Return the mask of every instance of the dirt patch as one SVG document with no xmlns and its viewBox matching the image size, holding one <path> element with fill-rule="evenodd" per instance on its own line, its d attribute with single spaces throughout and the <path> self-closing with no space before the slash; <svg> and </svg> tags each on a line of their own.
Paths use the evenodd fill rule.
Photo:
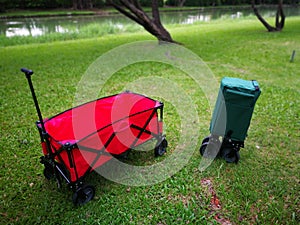
<svg viewBox="0 0 300 225">
<path fill-rule="evenodd" d="M 221 203 L 219 199 L 213 186 L 213 183 L 211 179 L 205 178 L 201 180 L 201 185 L 205 191 L 205 194 L 211 199 L 210 201 L 209 212 L 214 218 L 217 222 L 223 225 L 230 225 L 232 224 L 229 219 L 225 218 L 222 213 L 222 208 Z"/>
</svg>

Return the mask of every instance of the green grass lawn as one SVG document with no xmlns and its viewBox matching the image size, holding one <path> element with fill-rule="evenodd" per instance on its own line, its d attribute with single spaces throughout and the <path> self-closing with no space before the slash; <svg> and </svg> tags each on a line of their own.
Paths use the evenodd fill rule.
<svg viewBox="0 0 300 225">
<path fill-rule="evenodd" d="M 37 118 L 29 89 L 25 77 L 20 71 L 20 67 L 27 67 L 35 71 L 33 79 L 43 115 L 47 117 L 54 115 L 72 106 L 78 83 L 86 70 L 97 58 L 110 50 L 127 43 L 154 39 L 144 32 L 123 34 L 75 40 L 13 45 L 0 48 L 1 111 L 0 160 L 1 173 L 0 178 L 0 224 L 203 224 L 217 224 L 226 221 L 235 224 L 298 224 L 300 219 L 299 181 L 299 151 L 300 141 L 299 137 L 300 41 L 300 17 L 287 18 L 284 30 L 279 33 L 268 33 L 256 19 L 247 19 L 239 21 L 228 20 L 184 26 L 169 27 L 172 36 L 186 48 L 200 56 L 208 65 L 219 82 L 223 76 L 231 76 L 246 79 L 256 79 L 261 86 L 262 94 L 257 103 L 245 144 L 245 148 L 241 150 L 241 161 L 237 164 L 228 164 L 218 158 L 203 172 L 199 172 L 198 168 L 201 158 L 199 153 L 200 141 L 194 147 L 194 153 L 185 167 L 168 179 L 155 185 L 137 187 L 118 184 L 93 173 L 87 177 L 87 182 L 96 186 L 96 198 L 82 207 L 74 207 L 71 201 L 72 194 L 65 185 L 61 190 L 57 189 L 55 182 L 46 180 L 43 175 L 43 167 L 39 162 L 41 152 L 38 133 L 34 124 Z M 177 85 L 194 101 L 201 120 L 199 129 L 200 137 L 208 136 L 211 112 L 203 93 L 188 76 L 182 76 L 181 72 L 169 65 L 152 62 L 144 62 L 131 65 L 116 72 L 107 83 L 100 95 L 103 96 L 120 92 L 136 79 L 153 75 L 176 81 Z M 180 121 L 177 113 L 171 102 L 166 101 L 164 114 L 169 144 L 168 153 L 161 158 L 154 158 L 152 152 L 135 152 L 127 159 L 127 163 L 142 165 L 151 165 L 170 156 L 178 143 L 180 132 Z M 215 208 L 211 201 L 214 192 L 222 207 Z M 293 50 L 297 50 L 294 62 L 289 62 Z"/>
</svg>

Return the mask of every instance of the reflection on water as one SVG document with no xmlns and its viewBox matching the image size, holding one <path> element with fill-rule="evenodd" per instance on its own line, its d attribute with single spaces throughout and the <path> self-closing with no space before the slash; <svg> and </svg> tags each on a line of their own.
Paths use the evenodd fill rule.
<svg viewBox="0 0 300 225">
<path fill-rule="evenodd" d="M 38 27 L 34 24 L 31 24 L 29 27 L 27 26 L 22 25 L 23 24 L 18 22 L 16 23 L 21 24 L 21 26 L 19 27 L 8 27 L 5 32 L 5 36 L 7 37 L 20 36 L 38 36 L 43 35 L 48 33 L 52 33 L 46 28 L 48 27 Z M 64 33 L 69 32 L 69 30 L 59 25 L 55 25 L 54 28 L 53 32 Z"/>
<path fill-rule="evenodd" d="M 193 24 L 197 22 L 208 22 L 216 18 L 213 17 L 213 14 L 198 14 L 196 15 L 188 15 L 187 18 L 182 21 L 181 24 Z M 232 19 L 236 19 L 241 18 L 243 17 L 243 13 L 238 11 L 238 12 L 230 14 L 224 14 L 220 15 L 220 18 L 225 18 L 223 19 L 230 17 Z"/>
<path fill-rule="evenodd" d="M 0 35 L 5 35 L 6 37 L 21 36 L 38 36 L 50 33 L 57 33 L 78 32 L 81 28 L 90 24 L 99 24 L 99 26 L 110 26 L 123 31 L 126 25 L 131 24 L 131 26 L 139 26 L 122 15 L 115 15 L 113 16 L 76 16 L 37 18 L 7 19 L 0 19 Z M 244 10 L 232 9 L 201 9 L 192 11 L 174 12 L 162 12 L 161 15 L 162 22 L 165 24 L 193 24 L 197 22 L 207 22 L 221 18 L 237 19 L 253 15 L 253 10 L 249 8 Z M 275 17 L 276 9 L 267 9 L 259 10 L 264 17 Z M 286 16 L 300 15 L 300 8 L 289 8 L 285 10 L 284 8 Z"/>
<path fill-rule="evenodd" d="M 192 16 L 194 15 L 190 15 L 186 18 L 187 19 L 183 21 L 182 24 L 192 24 L 199 21 L 203 22 L 207 22 L 211 20 L 211 15 L 198 15 Z"/>
</svg>

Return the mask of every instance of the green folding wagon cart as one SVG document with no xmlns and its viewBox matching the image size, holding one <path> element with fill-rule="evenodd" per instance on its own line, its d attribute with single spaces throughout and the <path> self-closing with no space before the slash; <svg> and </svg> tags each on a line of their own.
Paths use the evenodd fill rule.
<svg viewBox="0 0 300 225">
<path fill-rule="evenodd" d="M 205 157 L 214 158 L 218 156 L 223 157 L 228 163 L 237 162 L 240 160 L 239 150 L 244 147 L 244 143 L 251 120 L 256 102 L 261 93 L 261 91 L 258 82 L 254 80 L 249 81 L 237 78 L 224 77 L 221 82 L 219 91 L 212 117 L 210 124 L 210 135 L 203 139 L 200 149 L 200 154 Z"/>
</svg>

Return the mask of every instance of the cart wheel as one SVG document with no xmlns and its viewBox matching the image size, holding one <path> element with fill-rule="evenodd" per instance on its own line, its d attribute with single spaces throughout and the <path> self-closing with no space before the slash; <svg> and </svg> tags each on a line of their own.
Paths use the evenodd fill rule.
<svg viewBox="0 0 300 225">
<path fill-rule="evenodd" d="M 155 157 L 164 155 L 166 152 L 166 151 L 168 144 L 167 140 L 164 138 L 163 138 L 160 143 L 157 147 L 156 146 L 154 150 L 155 156 Z"/>
<path fill-rule="evenodd" d="M 205 142 L 209 142 L 210 136 L 208 136 L 204 138 L 202 142 L 202 144 L 207 143 Z"/>
<path fill-rule="evenodd" d="M 202 144 L 199 149 L 200 155 L 206 158 L 214 158 L 218 155 L 220 147 L 220 141 L 217 139 L 210 140 L 210 137 L 206 137 L 202 142 Z"/>
<path fill-rule="evenodd" d="M 43 173 L 45 178 L 48 180 L 52 179 L 54 176 L 53 172 L 51 171 L 49 170 L 51 169 L 45 168 L 44 167 Z"/>
<path fill-rule="evenodd" d="M 53 178 L 54 178 L 55 174 L 54 176 L 54 172 L 52 166 L 45 165 L 43 172 L 44 175 L 47 180 L 49 180 Z"/>
<path fill-rule="evenodd" d="M 199 150 L 200 152 L 200 154 L 202 157 L 207 147 L 208 143 L 209 142 L 206 142 L 202 143 L 202 144 Z"/>
<path fill-rule="evenodd" d="M 73 195 L 73 203 L 80 206 L 85 204 L 92 200 L 95 194 L 95 190 L 93 186 L 89 185 L 88 185 L 81 187 L 77 189 Z"/>
<path fill-rule="evenodd" d="M 200 154 L 202 157 L 204 153 L 209 142 L 210 136 L 208 136 L 204 138 L 200 147 L 199 152 L 200 150 Z"/>
<path fill-rule="evenodd" d="M 224 158 L 227 163 L 238 163 L 238 162 L 240 158 L 240 156 L 239 151 L 237 151 L 231 148 L 224 148 L 221 153 L 223 158 Z"/>
<path fill-rule="evenodd" d="M 240 154 L 238 150 L 236 153 L 236 162 L 237 164 L 240 159 Z"/>
</svg>

